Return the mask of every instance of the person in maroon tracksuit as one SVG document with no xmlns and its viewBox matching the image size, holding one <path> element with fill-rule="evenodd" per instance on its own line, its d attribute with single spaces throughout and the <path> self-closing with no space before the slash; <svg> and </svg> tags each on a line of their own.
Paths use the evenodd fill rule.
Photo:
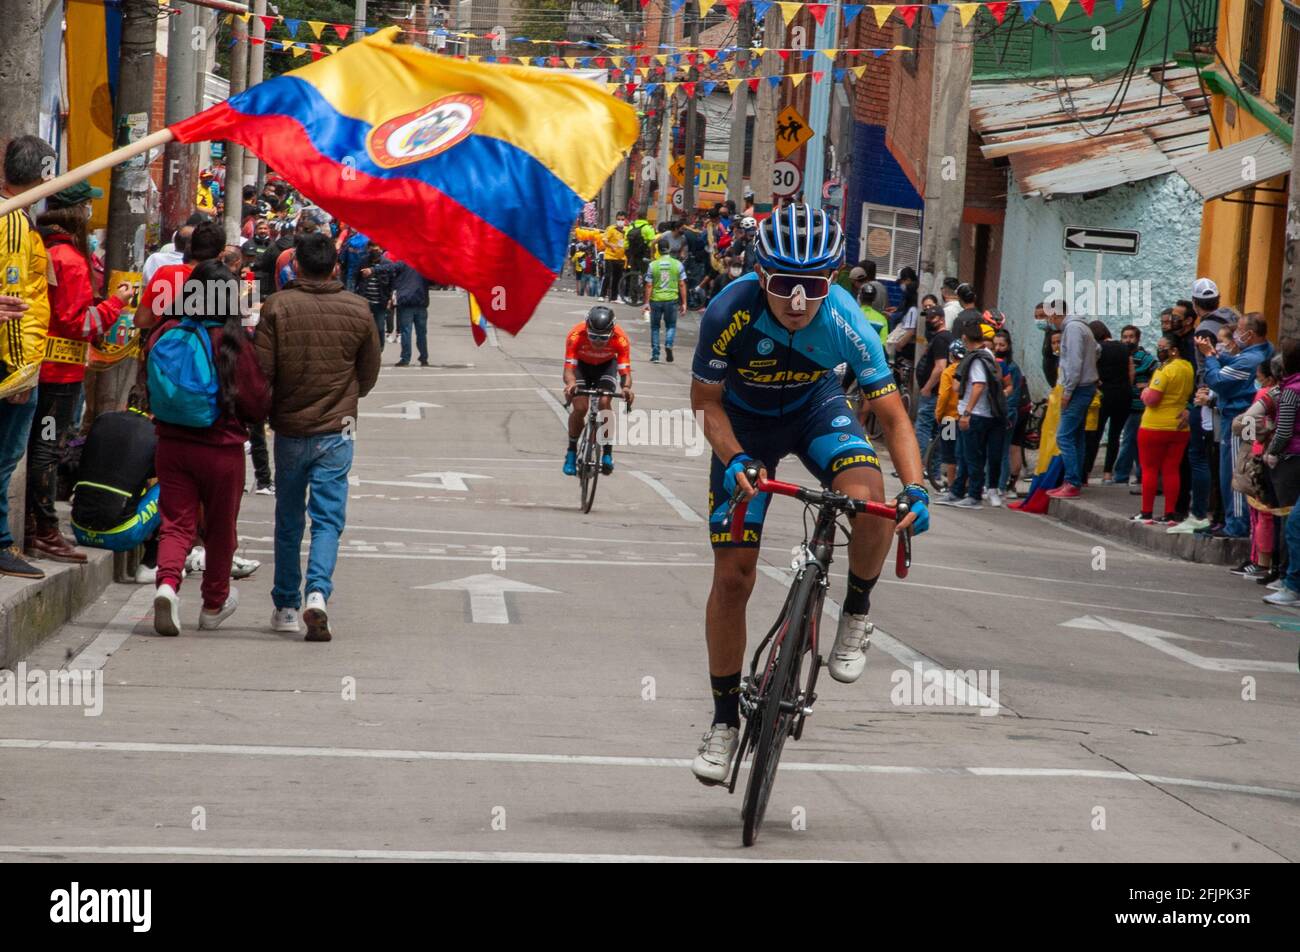
<svg viewBox="0 0 1300 952">
<path fill-rule="evenodd" d="M 184 564 L 195 534 L 201 506 L 205 526 L 206 562 L 202 586 L 203 606 L 199 616 L 199 629 L 214 629 L 233 614 L 238 604 L 238 592 L 230 586 L 231 563 L 237 547 L 237 521 L 244 484 L 244 443 L 250 438 L 246 424 L 264 421 L 270 410 L 270 392 L 242 323 L 238 278 L 217 259 L 199 263 L 183 286 L 186 297 L 200 290 L 210 312 L 200 315 L 204 321 L 224 323 L 209 328 L 219 385 L 219 416 L 209 428 L 192 428 L 155 421 L 158 439 L 155 461 L 160 487 L 161 525 L 158 558 L 154 629 L 165 636 L 180 634 L 179 596 Z M 140 366 L 146 380 L 148 351 L 179 319 L 171 316 L 161 321 L 151 334 Z"/>
</svg>

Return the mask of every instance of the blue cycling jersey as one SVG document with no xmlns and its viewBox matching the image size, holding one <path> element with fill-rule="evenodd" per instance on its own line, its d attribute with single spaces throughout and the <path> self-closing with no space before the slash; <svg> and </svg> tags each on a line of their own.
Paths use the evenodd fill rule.
<svg viewBox="0 0 1300 952">
<path fill-rule="evenodd" d="M 834 284 L 809 326 L 793 333 L 782 326 L 766 308 L 766 296 L 756 274 L 750 273 L 729 284 L 709 305 L 702 319 L 692 370 L 694 378 L 708 384 L 725 384 L 723 405 L 751 414 L 778 417 L 815 405 L 822 399 L 839 392 L 840 383 L 833 368 L 847 362 L 869 400 L 896 389 L 879 336 L 846 290 Z"/>
</svg>

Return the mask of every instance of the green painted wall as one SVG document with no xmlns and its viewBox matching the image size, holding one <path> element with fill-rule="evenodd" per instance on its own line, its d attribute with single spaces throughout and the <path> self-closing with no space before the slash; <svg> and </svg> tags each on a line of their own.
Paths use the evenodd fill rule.
<svg viewBox="0 0 1300 952">
<path fill-rule="evenodd" d="M 1020 5 L 1009 6 L 1003 25 L 998 25 L 983 7 L 974 18 L 976 41 L 973 78 L 977 81 L 1049 78 L 1058 75 L 1109 77 L 1124 70 L 1140 34 L 1143 12 L 1141 0 L 1123 0 L 1122 12 L 1116 13 L 1116 0 L 1097 0 L 1093 18 L 1087 17 L 1078 3 L 1072 3 L 1059 29 L 1050 3 L 1045 0 L 1037 8 L 1032 21 L 1023 20 Z M 1151 17 L 1143 42 L 1138 65 L 1148 67 L 1172 59 L 1174 53 L 1189 48 L 1184 8 L 1213 25 L 1217 19 L 1216 3 L 1203 0 L 1153 0 Z M 1092 33 L 1099 26 L 1104 30 L 1105 50 L 1093 49 L 1101 40 Z"/>
</svg>

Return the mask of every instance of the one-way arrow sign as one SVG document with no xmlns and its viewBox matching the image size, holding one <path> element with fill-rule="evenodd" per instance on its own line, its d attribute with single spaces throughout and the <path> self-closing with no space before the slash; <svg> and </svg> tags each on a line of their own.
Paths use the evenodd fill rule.
<svg viewBox="0 0 1300 952">
<path fill-rule="evenodd" d="M 1140 232 L 1133 231 L 1074 226 L 1066 226 L 1064 232 L 1064 246 L 1065 250 L 1102 252 L 1115 254 L 1136 255 L 1138 251 Z"/>
<path fill-rule="evenodd" d="M 464 578 L 414 587 L 418 590 L 463 590 L 469 594 L 472 623 L 508 624 L 510 620 L 505 599 L 505 592 L 517 592 L 559 594 L 552 590 L 503 577 L 499 574 L 485 573 Z"/>
</svg>

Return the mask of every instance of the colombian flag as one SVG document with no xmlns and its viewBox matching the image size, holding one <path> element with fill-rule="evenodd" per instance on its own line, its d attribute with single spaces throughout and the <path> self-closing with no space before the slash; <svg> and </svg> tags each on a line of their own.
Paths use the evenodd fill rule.
<svg viewBox="0 0 1300 952">
<path fill-rule="evenodd" d="M 635 111 L 589 80 L 529 67 L 469 63 L 393 42 L 399 31 L 393 26 L 297 70 L 269 80 L 171 127 L 178 142 L 226 139 L 246 145 L 313 201 L 434 281 L 464 287 L 477 298 L 491 323 L 513 334 L 521 329 L 563 266 L 569 233 L 586 200 L 595 195 L 639 134 Z"/>
</svg>

